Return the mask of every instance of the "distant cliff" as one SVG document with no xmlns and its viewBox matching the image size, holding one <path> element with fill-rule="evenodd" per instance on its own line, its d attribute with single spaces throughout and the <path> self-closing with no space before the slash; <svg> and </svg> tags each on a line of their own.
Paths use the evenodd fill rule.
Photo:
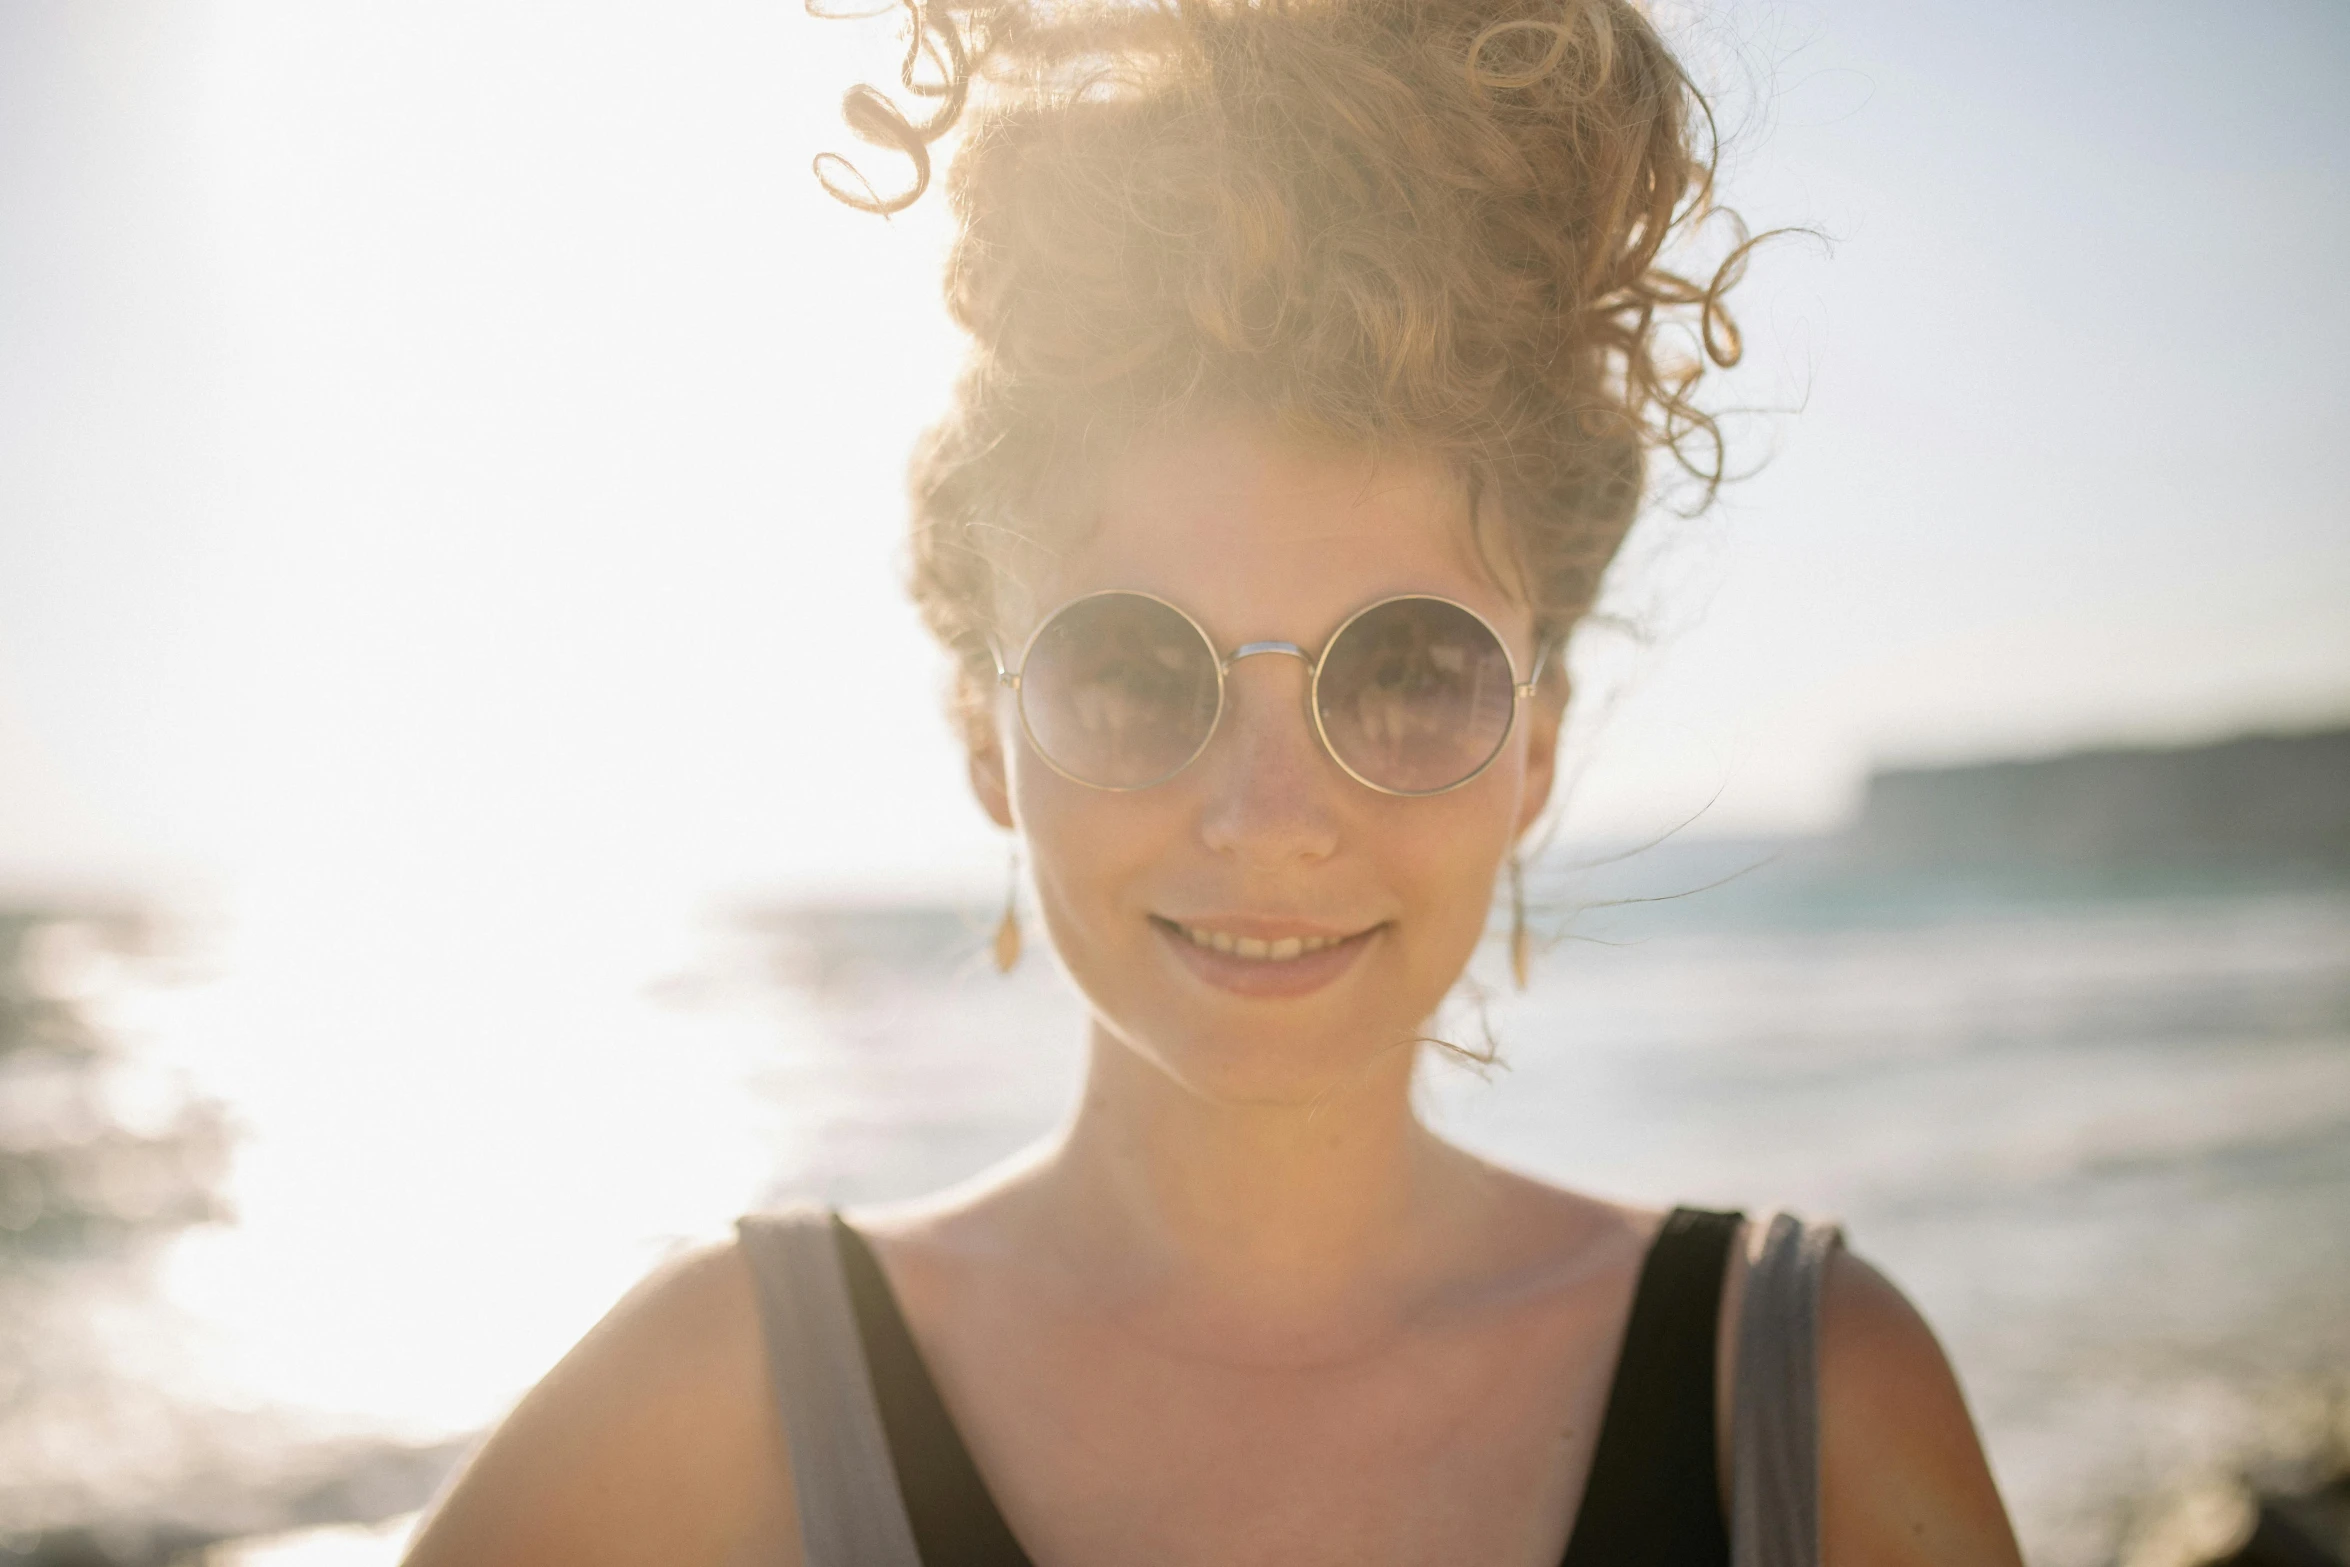
<svg viewBox="0 0 2350 1567">
<path fill-rule="evenodd" d="M 1868 873 L 1937 870 L 2108 872 L 2154 869 L 2350 874 L 2350 728 L 2289 735 L 2260 735 L 2177 749 L 2111 749 L 1949 768 L 1882 771 L 1871 778 L 1858 820 L 1829 846 L 1829 856 L 1840 868 Z"/>
</svg>

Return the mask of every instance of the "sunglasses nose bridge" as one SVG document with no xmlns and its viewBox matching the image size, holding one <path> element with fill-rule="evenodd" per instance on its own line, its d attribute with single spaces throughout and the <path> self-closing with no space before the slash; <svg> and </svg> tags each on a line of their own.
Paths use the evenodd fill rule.
<svg viewBox="0 0 2350 1567">
<path fill-rule="evenodd" d="M 1266 640 L 1242 643 L 1220 662 L 1227 681 L 1226 703 L 1231 701 L 1229 679 L 1235 667 L 1245 660 L 1271 655 L 1293 658 L 1303 666 L 1303 676 L 1310 691 L 1316 666 L 1316 656 L 1294 642 Z"/>
<path fill-rule="evenodd" d="M 1338 845 L 1334 794 L 1348 787 L 1318 736 L 1309 710 L 1315 655 L 1284 640 L 1243 643 L 1220 661 L 1226 675 L 1216 735 L 1195 763 L 1202 839 L 1213 850 L 1271 866 L 1326 858 Z M 1267 685 L 1264 672 L 1253 682 L 1230 679 L 1236 664 L 1268 655 L 1283 655 L 1300 665 L 1294 688 L 1283 675 Z"/>
<path fill-rule="evenodd" d="M 1305 677 L 1310 688 L 1316 664 L 1315 656 L 1297 644 L 1278 640 L 1263 640 L 1240 644 L 1220 662 L 1224 676 L 1229 677 L 1235 666 L 1245 660 L 1270 655 L 1284 656 L 1295 659 L 1304 667 Z M 1228 687 L 1225 700 L 1228 705 L 1232 698 Z"/>
<path fill-rule="evenodd" d="M 1222 667 L 1226 673 L 1244 659 L 1267 655 L 1281 655 L 1295 658 L 1311 668 L 1314 663 L 1314 656 L 1294 642 L 1267 640 L 1241 644 L 1222 660 Z"/>
<path fill-rule="evenodd" d="M 1256 720 L 1240 718 L 1239 713 L 1254 705 L 1242 699 L 1236 707 L 1237 689 L 1229 680 L 1235 667 L 1246 660 L 1268 656 L 1281 656 L 1296 660 L 1300 664 L 1306 710 L 1303 714 L 1308 746 L 1326 751 L 1315 729 L 1311 713 L 1311 689 L 1318 661 L 1314 653 L 1293 642 L 1277 640 L 1262 640 L 1240 644 L 1220 661 L 1226 680 L 1218 730 L 1275 716 L 1273 712 L 1262 712 Z"/>
</svg>

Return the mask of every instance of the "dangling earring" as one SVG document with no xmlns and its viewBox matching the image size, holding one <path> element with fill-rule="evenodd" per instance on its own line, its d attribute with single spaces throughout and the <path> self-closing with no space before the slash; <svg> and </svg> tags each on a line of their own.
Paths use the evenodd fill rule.
<svg viewBox="0 0 2350 1567">
<path fill-rule="evenodd" d="M 993 948 L 994 965 L 1000 974 L 1007 974 L 1018 964 L 1022 949 L 1022 938 L 1017 910 L 1018 860 L 1016 840 L 1009 861 L 1004 909 L 994 935 Z"/>
<path fill-rule="evenodd" d="M 1510 941 L 1510 964 L 1517 989 L 1522 992 L 1527 988 L 1530 947 L 1530 941 L 1525 914 L 1522 859 L 1513 850 L 1509 867 L 1512 913 Z"/>
</svg>

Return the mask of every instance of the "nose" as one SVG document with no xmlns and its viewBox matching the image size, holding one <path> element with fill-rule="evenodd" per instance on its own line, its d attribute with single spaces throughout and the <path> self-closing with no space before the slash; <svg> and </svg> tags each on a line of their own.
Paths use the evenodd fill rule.
<svg viewBox="0 0 2350 1567">
<path fill-rule="evenodd" d="M 1329 792 L 1341 776 L 1315 738 L 1307 709 L 1310 670 L 1302 651 L 1288 644 L 1252 643 L 1234 651 L 1226 677 L 1225 712 L 1206 754 L 1194 765 L 1204 767 L 1207 797 L 1200 830 L 1209 849 L 1267 867 L 1322 860 L 1336 851 L 1339 836 Z"/>
</svg>

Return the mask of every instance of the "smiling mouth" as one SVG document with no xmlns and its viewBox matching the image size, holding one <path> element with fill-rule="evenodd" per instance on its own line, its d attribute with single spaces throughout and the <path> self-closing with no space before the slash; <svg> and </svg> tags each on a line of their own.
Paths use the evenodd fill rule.
<svg viewBox="0 0 2350 1567">
<path fill-rule="evenodd" d="M 1349 935 L 1293 935 L 1271 938 L 1242 935 L 1209 927 L 1195 926 L 1159 916 L 1151 916 L 1154 923 L 1200 948 L 1247 961 L 1271 964 L 1290 962 L 1369 936 L 1377 926 Z"/>
</svg>

